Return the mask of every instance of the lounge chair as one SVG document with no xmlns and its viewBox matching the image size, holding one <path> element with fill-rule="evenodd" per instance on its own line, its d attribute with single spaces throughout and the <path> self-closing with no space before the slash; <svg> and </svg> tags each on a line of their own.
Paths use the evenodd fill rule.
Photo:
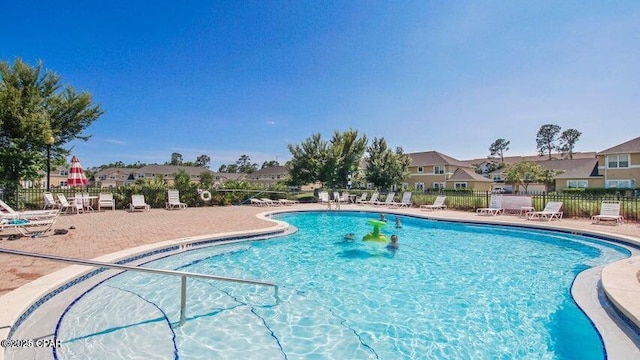
<svg viewBox="0 0 640 360">
<path fill-rule="evenodd" d="M 409 207 L 409 209 L 412 205 L 412 199 L 411 201 L 412 196 L 412 192 L 408 191 L 404 192 L 400 203 L 398 203 L 394 201 L 391 206 L 392 207 Z"/>
<path fill-rule="evenodd" d="M 600 209 L 600 214 L 592 217 L 592 224 L 598 224 L 602 221 L 614 221 L 616 225 L 624 223 L 624 219 L 620 212 L 620 202 L 616 201 L 602 201 Z"/>
<path fill-rule="evenodd" d="M 150 211 L 150 206 L 145 202 L 144 195 L 132 195 L 131 197 L 132 201 L 130 205 L 130 209 L 132 213 L 136 210 L 140 209 L 144 211 Z"/>
<path fill-rule="evenodd" d="M 44 200 L 44 205 L 43 209 L 45 210 L 49 209 L 57 209 L 61 206 L 55 200 L 52 193 L 45 193 L 43 194 Z"/>
<path fill-rule="evenodd" d="M 355 200 L 356 204 L 362 205 L 362 203 L 368 201 L 366 200 L 369 193 L 363 192 L 360 198 L 358 198 Z"/>
<path fill-rule="evenodd" d="M 395 195 L 395 192 L 389 192 L 386 197 L 384 201 L 377 201 L 373 204 L 382 206 L 384 205 L 388 205 L 388 206 L 393 204 Z"/>
<path fill-rule="evenodd" d="M 361 203 L 363 204 L 367 204 L 374 205 L 378 202 L 379 193 L 378 192 L 374 192 L 371 196 L 370 200 L 366 201 L 362 201 Z"/>
<path fill-rule="evenodd" d="M 270 206 L 277 206 L 281 204 L 277 202 L 275 202 L 269 198 L 260 198 L 260 199 L 265 205 Z"/>
<path fill-rule="evenodd" d="M 37 217 L 32 215 L 28 217 L 12 217 L 8 214 L 3 214 L 0 218 L 0 230 L 9 229 L 14 229 L 18 231 L 23 235 L 27 236 L 36 237 L 49 231 L 56 222 L 60 212 L 58 209 L 38 216 Z"/>
<path fill-rule="evenodd" d="M 563 203 L 561 202 L 548 202 L 545 207 L 542 211 L 535 211 L 527 213 L 528 220 L 542 220 L 547 219 L 545 220 L 550 221 L 553 219 L 561 220 L 564 213 L 560 211 Z"/>
<path fill-rule="evenodd" d="M 253 206 L 265 206 L 264 202 L 262 200 L 255 198 L 249 198 L 249 204 Z"/>
<path fill-rule="evenodd" d="M 437 196 L 433 204 L 429 205 L 427 204 L 423 205 L 419 205 L 421 209 L 430 210 L 435 210 L 439 209 L 443 210 L 447 208 L 445 204 L 446 196 Z"/>
<path fill-rule="evenodd" d="M 0 212 L 0 217 L 7 219 L 19 218 L 26 219 L 38 219 L 42 217 L 50 216 L 53 214 L 57 214 L 60 212 L 57 210 L 36 210 L 20 211 L 16 211 L 7 204 L 4 201 L 0 200 L 0 208 L 5 212 Z"/>
<path fill-rule="evenodd" d="M 167 196 L 166 209 L 185 209 L 187 208 L 187 204 L 180 201 L 179 195 L 179 191 L 177 190 L 168 190 L 167 192 Z"/>
<path fill-rule="evenodd" d="M 98 211 L 101 211 L 102 206 L 103 207 L 111 207 L 115 212 L 115 201 L 112 193 L 101 193 L 99 194 L 98 203 Z"/>
<path fill-rule="evenodd" d="M 499 214 L 503 214 L 504 213 L 504 209 L 502 207 L 502 196 L 498 195 L 492 195 L 491 198 L 490 203 L 488 208 L 480 208 L 476 209 L 476 214 L 479 215 L 491 215 L 495 216 Z"/>
<path fill-rule="evenodd" d="M 296 200 L 282 199 L 278 199 L 277 202 L 283 205 L 292 205 L 297 204 L 300 202 Z"/>
<path fill-rule="evenodd" d="M 318 193 L 319 201 L 319 203 L 323 204 L 327 204 L 330 203 L 329 196 L 328 192 L 323 191 Z"/>
<path fill-rule="evenodd" d="M 57 196 L 61 205 L 60 210 L 62 212 L 69 213 L 70 210 L 74 210 L 76 214 L 83 212 L 84 214 L 84 208 L 81 200 L 79 201 L 75 198 L 70 204 L 64 195 L 62 194 L 57 194 Z"/>
</svg>

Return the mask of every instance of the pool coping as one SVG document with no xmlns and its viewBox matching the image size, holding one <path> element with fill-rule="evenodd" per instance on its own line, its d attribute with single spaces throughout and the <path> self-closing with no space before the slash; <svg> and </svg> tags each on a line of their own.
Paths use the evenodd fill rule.
<svg viewBox="0 0 640 360">
<path fill-rule="evenodd" d="M 10 310 L 0 314 L 0 339 L 6 339 L 15 323 L 38 301 L 62 286 L 95 270 L 95 268 L 81 265 L 72 265 L 39 278 L 0 297 L 0 308 Z M 640 304 L 633 300 L 640 298 L 640 284 L 636 279 L 636 273 L 630 274 L 631 270 L 640 267 L 640 251 L 632 251 L 631 257 L 604 266 L 600 275 L 602 288 L 607 298 L 621 315 L 634 326 L 636 333 L 640 327 Z M 303 209 L 287 208 L 285 209 L 272 209 L 256 214 L 257 218 L 276 223 L 272 226 L 258 229 L 209 234 L 175 239 L 135 247 L 100 256 L 91 260 L 107 262 L 115 262 L 138 255 L 171 247 L 191 244 L 208 240 L 219 241 L 234 237 L 251 237 L 271 234 L 277 231 L 285 232 L 291 225 L 275 219 L 271 215 L 288 213 L 328 211 L 324 209 Z M 560 223 L 530 223 L 524 224 L 502 221 L 498 218 L 481 217 L 476 220 L 464 219 L 441 216 L 437 213 L 407 212 L 402 209 L 374 208 L 366 207 L 353 209 L 333 210 L 340 212 L 373 212 L 414 217 L 429 220 L 474 224 L 478 225 L 489 224 L 532 229 L 549 230 L 572 234 L 585 235 L 626 245 L 640 250 L 640 239 L 629 236 L 588 229 L 578 230 L 562 227 Z M 0 353 L 0 360 L 4 360 L 4 348 Z M 605 346 L 605 351 L 609 354 L 609 349 Z"/>
</svg>

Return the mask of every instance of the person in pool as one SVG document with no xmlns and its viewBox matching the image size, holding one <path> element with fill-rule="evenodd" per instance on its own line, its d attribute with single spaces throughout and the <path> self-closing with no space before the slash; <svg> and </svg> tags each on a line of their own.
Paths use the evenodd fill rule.
<svg viewBox="0 0 640 360">
<path fill-rule="evenodd" d="M 353 233 L 349 233 L 344 236 L 344 237 L 345 240 L 349 241 L 353 241 L 355 238 L 355 234 Z"/>
<path fill-rule="evenodd" d="M 394 234 L 394 235 L 391 236 L 391 241 L 387 246 L 388 249 L 396 250 L 399 249 L 398 238 L 398 236 Z"/>
<path fill-rule="evenodd" d="M 385 222 L 387 222 L 387 220 L 385 216 L 386 215 L 381 213 L 380 215 L 380 219 L 378 220 Z"/>
<path fill-rule="evenodd" d="M 402 228 L 402 226 L 400 218 L 397 215 L 395 219 L 396 227 L 397 229 Z"/>
</svg>

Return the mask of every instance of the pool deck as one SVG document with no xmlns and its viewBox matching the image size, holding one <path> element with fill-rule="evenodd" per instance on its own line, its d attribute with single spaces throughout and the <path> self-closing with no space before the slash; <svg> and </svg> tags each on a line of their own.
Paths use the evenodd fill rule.
<svg viewBox="0 0 640 360">
<path fill-rule="evenodd" d="M 271 211 L 324 210 L 327 205 L 309 204 L 301 204 L 291 206 L 269 207 L 236 206 L 193 208 L 182 210 L 153 209 L 148 212 L 131 213 L 122 210 L 60 216 L 54 229 L 70 229 L 65 235 L 48 235 L 36 238 L 23 237 L 15 240 L 8 240 L 8 236 L 14 232 L 6 229 L 0 232 L 0 248 L 86 259 L 93 259 L 116 253 L 125 254 L 128 249 L 179 240 L 208 237 L 215 235 L 271 229 L 276 229 L 278 225 L 257 215 Z M 420 216 L 434 219 L 519 225 L 568 230 L 577 233 L 613 236 L 621 240 L 640 245 L 640 224 L 628 223 L 616 226 L 591 224 L 589 220 L 565 219 L 549 222 L 530 221 L 514 215 L 479 216 L 474 213 L 448 210 L 426 211 L 415 208 L 400 208 L 342 205 L 341 210 L 382 211 L 388 214 L 387 218 L 391 221 L 394 213 Z M 636 256 L 606 266 L 602 271 L 602 285 L 609 298 L 620 307 L 622 312 L 640 327 L 640 274 L 640 252 L 635 251 Z M 24 307 L 25 303 L 11 304 L 16 300 L 8 301 L 9 293 L 39 278 L 69 266 L 61 263 L 4 254 L 0 254 L 0 307 Z M 11 325 L 3 322 L 0 328 Z"/>
</svg>

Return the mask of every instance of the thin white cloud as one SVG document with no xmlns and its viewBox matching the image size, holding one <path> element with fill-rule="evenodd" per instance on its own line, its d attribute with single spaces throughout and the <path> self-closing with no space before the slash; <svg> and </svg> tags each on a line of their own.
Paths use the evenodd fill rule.
<svg viewBox="0 0 640 360">
<path fill-rule="evenodd" d="M 266 121 L 266 124 L 270 126 L 276 125 L 275 124 L 275 122 L 273 121 Z"/>
<path fill-rule="evenodd" d="M 110 143 L 119 145 L 123 145 L 127 143 L 126 142 L 121 140 L 113 139 L 106 139 L 103 141 Z"/>
</svg>

